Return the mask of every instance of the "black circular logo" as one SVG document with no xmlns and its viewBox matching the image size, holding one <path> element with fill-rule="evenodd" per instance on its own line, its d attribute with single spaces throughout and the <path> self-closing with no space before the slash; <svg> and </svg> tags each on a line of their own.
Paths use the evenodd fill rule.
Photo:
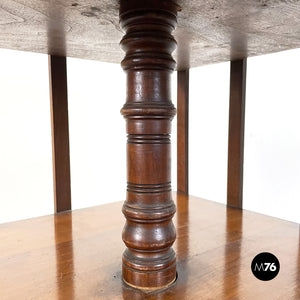
<svg viewBox="0 0 300 300">
<path fill-rule="evenodd" d="M 279 261 L 276 256 L 272 254 L 267 252 L 263 252 L 255 256 L 252 262 L 251 266 L 252 272 L 257 279 L 264 281 L 268 281 L 274 279 L 277 275 L 279 273 L 280 267 Z"/>
</svg>

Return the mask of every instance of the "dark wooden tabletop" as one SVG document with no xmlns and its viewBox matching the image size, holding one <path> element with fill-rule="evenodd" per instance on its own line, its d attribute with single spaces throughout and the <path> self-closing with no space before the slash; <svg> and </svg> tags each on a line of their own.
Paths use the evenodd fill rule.
<svg viewBox="0 0 300 300">
<path fill-rule="evenodd" d="M 192 0 L 186 1 L 178 0 L 181 10 L 178 15 L 178 27 L 175 32 L 178 46 L 175 56 L 178 63 L 178 69 L 225 61 L 274 52 L 300 47 L 300 0 L 211 0 Z M 115 0 L 17 0 L 2 0 L 0 7 L 0 48 L 13 49 L 52 54 L 119 63 L 124 55 L 119 46 L 119 42 L 123 34 L 120 28 L 118 18 L 119 1 Z"/>
</svg>

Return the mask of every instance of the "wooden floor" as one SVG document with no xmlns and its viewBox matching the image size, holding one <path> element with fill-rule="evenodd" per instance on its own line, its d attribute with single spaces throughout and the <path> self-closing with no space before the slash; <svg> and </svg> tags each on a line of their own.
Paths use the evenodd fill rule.
<svg viewBox="0 0 300 300">
<path fill-rule="evenodd" d="M 289 222 L 246 211 L 242 211 L 197 198 L 177 195 L 177 215 L 174 220 L 178 236 L 174 248 L 177 253 L 178 267 L 178 279 L 169 290 L 145 294 L 123 285 L 121 277 L 121 257 L 124 247 L 120 237 L 124 221 L 121 212 L 121 202 L 76 211 L 55 216 L 48 216 L 0 225 L 0 299 L 58 299 L 62 300 L 77 299 L 213 299 L 300 299 L 300 268 L 299 225 Z M 260 281 L 253 276 L 250 267 L 253 256 L 265 250 L 277 255 L 281 265 L 280 272 L 274 280 L 267 282 Z"/>
</svg>

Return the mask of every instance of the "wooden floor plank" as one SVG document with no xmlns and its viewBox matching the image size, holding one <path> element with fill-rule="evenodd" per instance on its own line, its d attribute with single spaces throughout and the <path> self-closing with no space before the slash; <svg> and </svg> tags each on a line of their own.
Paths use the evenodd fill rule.
<svg viewBox="0 0 300 300">
<path fill-rule="evenodd" d="M 121 280 L 121 255 L 124 249 L 121 235 L 124 219 L 121 214 L 121 202 L 49 216 L 0 225 L 0 299 L 146 299 L 287 299 L 300 299 L 299 225 L 267 216 L 232 208 L 198 198 L 177 195 L 178 211 L 174 222 L 177 228 L 177 239 L 174 248 L 177 253 L 178 270 L 178 280 L 169 290 L 145 294 L 124 285 Z M 250 267 L 253 256 L 264 251 L 270 251 L 278 257 L 281 267 L 279 274 L 274 280 L 267 282 L 260 281 L 253 276 Z"/>
</svg>

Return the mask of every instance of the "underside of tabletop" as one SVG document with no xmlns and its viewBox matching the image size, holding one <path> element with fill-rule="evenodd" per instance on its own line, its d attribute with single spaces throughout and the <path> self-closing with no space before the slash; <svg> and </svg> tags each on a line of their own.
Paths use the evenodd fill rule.
<svg viewBox="0 0 300 300">
<path fill-rule="evenodd" d="M 178 26 L 175 32 L 178 47 L 174 56 L 177 61 L 179 70 L 202 65 L 238 59 L 245 57 L 260 55 L 300 47 L 300 0 L 234 0 L 230 1 L 218 0 L 209 0 L 203 1 L 195 0 L 187 1 L 179 0 Z M 88 59 L 118 63 L 122 60 L 123 54 L 119 47 L 119 43 L 123 34 L 120 28 L 118 15 L 119 1 L 115 0 L 68 0 L 64 1 L 58 0 L 49 1 L 37 0 L 3 0 L 0 7 L 0 48 L 4 48 Z"/>
</svg>

